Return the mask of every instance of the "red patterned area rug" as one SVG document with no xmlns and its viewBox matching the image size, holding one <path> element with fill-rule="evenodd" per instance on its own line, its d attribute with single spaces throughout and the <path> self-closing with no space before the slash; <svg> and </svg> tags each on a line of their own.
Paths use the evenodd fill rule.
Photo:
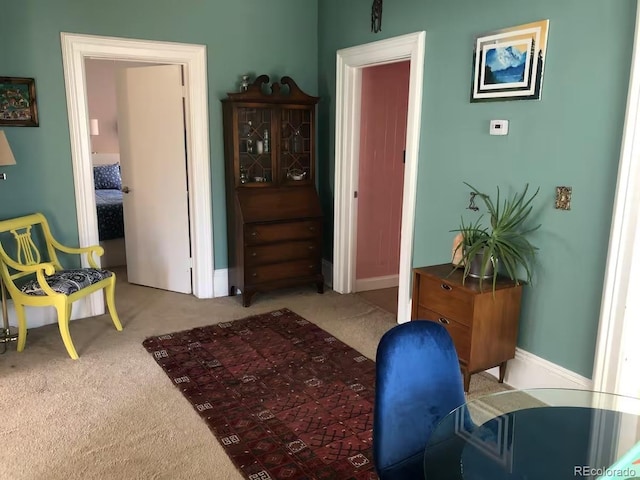
<svg viewBox="0 0 640 480">
<path fill-rule="evenodd" d="M 375 363 L 328 333 L 287 308 L 230 322 L 149 338 L 142 343 L 207 424 L 245 478 L 252 480 L 286 479 L 290 480 L 332 479 L 377 480 L 372 458 L 372 414 L 374 397 Z"/>
</svg>

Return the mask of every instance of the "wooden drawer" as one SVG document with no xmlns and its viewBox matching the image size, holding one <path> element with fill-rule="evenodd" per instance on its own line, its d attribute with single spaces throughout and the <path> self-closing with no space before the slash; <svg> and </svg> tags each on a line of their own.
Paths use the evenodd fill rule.
<svg viewBox="0 0 640 480">
<path fill-rule="evenodd" d="M 292 242 L 286 242 L 274 244 L 254 246 L 249 246 L 245 248 L 245 265 L 250 266 L 273 263 L 298 259 L 317 259 L 320 254 L 319 243 L 315 240 Z"/>
<path fill-rule="evenodd" d="M 267 265 L 248 267 L 245 269 L 246 273 L 246 283 L 254 284 L 259 283 L 290 278 L 310 276 L 320 273 L 320 261 L 317 259 L 304 259 Z"/>
<path fill-rule="evenodd" d="M 460 361 L 469 364 L 471 346 L 471 328 L 458 322 L 423 307 L 419 307 L 417 319 L 421 319 L 434 321 L 444 326 L 452 338 Z"/>
<path fill-rule="evenodd" d="M 292 222 L 265 224 L 250 224 L 245 227 L 245 244 L 252 245 L 290 240 L 298 240 L 309 239 L 318 237 L 321 231 L 321 223 L 318 219 Z"/>
<path fill-rule="evenodd" d="M 451 319 L 468 326 L 472 326 L 473 316 L 473 307 L 474 295 L 456 286 L 439 279 L 423 275 L 420 280 L 419 305 L 438 313 L 438 315 Z"/>
</svg>

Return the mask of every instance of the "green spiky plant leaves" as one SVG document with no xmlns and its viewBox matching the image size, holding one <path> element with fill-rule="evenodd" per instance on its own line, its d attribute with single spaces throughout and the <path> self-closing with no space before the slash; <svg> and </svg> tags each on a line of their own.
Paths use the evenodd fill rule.
<svg viewBox="0 0 640 480">
<path fill-rule="evenodd" d="M 465 182 L 485 204 L 490 218 L 490 227 L 482 226 L 482 215 L 476 221 L 467 224 L 462 220 L 459 229 L 453 230 L 462 233 L 463 239 L 462 263 L 464 266 L 463 279 L 467 278 L 470 272 L 472 261 L 478 255 L 482 255 L 479 283 L 482 289 L 483 277 L 492 263 L 495 267 L 491 277 L 494 292 L 500 268 L 515 284 L 519 284 L 518 273 L 520 266 L 526 274 L 526 281 L 530 282 L 532 275 L 532 266 L 535 254 L 538 248 L 531 244 L 527 237 L 541 226 L 540 224 L 532 227 L 528 226 L 528 221 L 533 208 L 532 202 L 539 193 L 539 187 L 534 193 L 529 194 L 529 184 L 525 185 L 524 190 L 501 200 L 500 190 L 498 186 L 495 203 L 491 197 Z"/>
</svg>

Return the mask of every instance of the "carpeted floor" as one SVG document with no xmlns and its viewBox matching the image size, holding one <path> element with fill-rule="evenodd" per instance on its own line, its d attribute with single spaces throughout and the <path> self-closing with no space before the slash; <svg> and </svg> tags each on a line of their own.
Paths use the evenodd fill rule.
<svg viewBox="0 0 640 480">
<path fill-rule="evenodd" d="M 151 336 L 229 321 L 286 307 L 294 311 L 373 360 L 376 347 L 381 335 L 394 325 L 393 315 L 354 295 L 340 295 L 330 290 L 319 296 L 313 287 L 285 290 L 256 296 L 251 308 L 242 307 L 239 298 L 199 300 L 194 297 L 131 285 L 120 275 L 116 293 L 118 310 L 124 327 L 124 332 L 116 332 L 108 316 L 72 321 L 71 334 L 81 359 L 73 361 L 66 355 L 56 324 L 29 330 L 25 351 L 18 354 L 13 346 L 0 359 L 0 408 L 4 415 L 0 424 L 1 480 L 161 480 L 219 480 L 243 478 L 205 423 L 144 349 L 142 342 Z M 494 378 L 487 375 L 473 375 L 469 395 L 474 396 L 504 389 Z"/>
<path fill-rule="evenodd" d="M 389 288 L 358 292 L 356 295 L 388 312 L 392 313 L 395 315 L 397 311 L 398 301 L 398 287 L 391 287 Z"/>
</svg>

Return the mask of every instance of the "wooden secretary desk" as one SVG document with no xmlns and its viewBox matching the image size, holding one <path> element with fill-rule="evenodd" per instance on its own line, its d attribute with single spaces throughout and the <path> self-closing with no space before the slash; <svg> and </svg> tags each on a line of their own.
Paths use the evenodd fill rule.
<svg viewBox="0 0 640 480">
<path fill-rule="evenodd" d="M 249 306 L 254 293 L 303 284 L 315 284 L 319 293 L 323 293 L 324 279 L 321 270 L 322 214 L 319 198 L 315 186 L 315 110 L 318 98 L 303 93 L 291 78 L 283 77 L 279 83 L 274 82 L 268 90 L 269 77 L 261 74 L 245 91 L 230 93 L 222 100 L 223 112 L 225 155 L 229 272 L 230 296 L 242 291 L 244 307 Z"/>
<path fill-rule="evenodd" d="M 522 284 L 515 285 L 514 281 L 504 277 L 498 278 L 494 295 L 491 279 L 485 280 L 481 289 L 478 280 L 469 277 L 463 282 L 462 269 L 454 270 L 454 266 L 449 263 L 418 268 L 414 269 L 412 305 L 412 320 L 423 319 L 438 322 L 444 326 L 452 337 L 458 356 L 464 379 L 465 392 L 469 391 L 470 375 L 475 373 L 499 366 L 499 381 L 503 382 L 508 360 L 514 358 L 517 339 L 522 289 Z"/>
</svg>

